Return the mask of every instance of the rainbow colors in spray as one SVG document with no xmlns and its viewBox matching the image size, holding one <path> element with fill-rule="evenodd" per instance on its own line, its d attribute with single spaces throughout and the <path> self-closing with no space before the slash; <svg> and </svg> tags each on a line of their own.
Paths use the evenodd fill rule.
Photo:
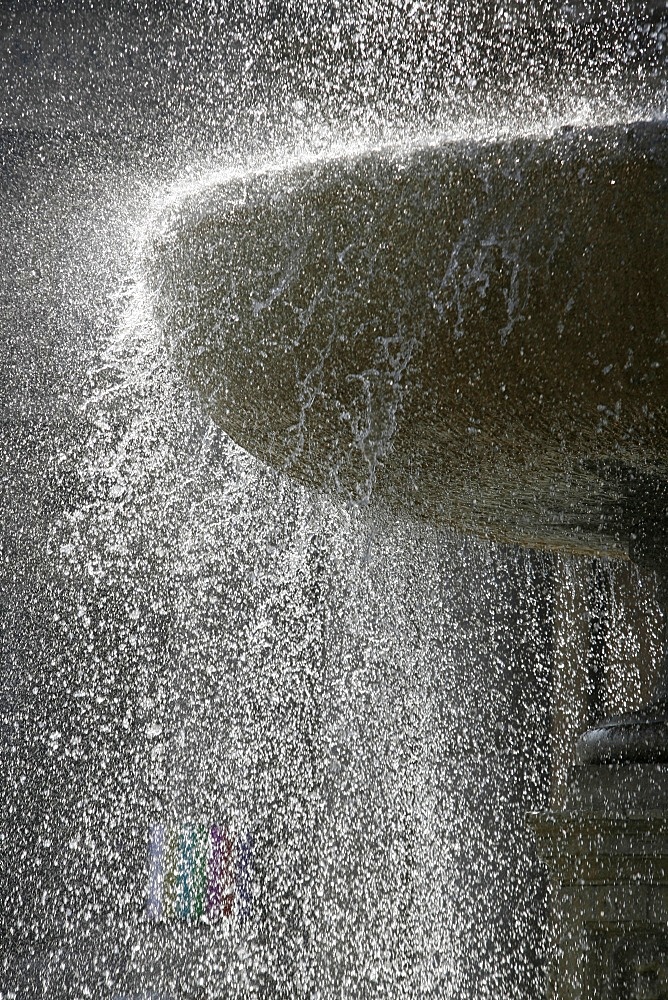
<svg viewBox="0 0 668 1000">
<path fill-rule="evenodd" d="M 180 919 L 186 921 L 205 920 L 213 924 L 222 918 L 234 918 L 242 921 L 250 915 L 253 838 L 250 832 L 240 835 L 221 825 L 189 824 L 171 827 L 154 823 L 148 830 L 148 877 L 146 910 L 148 918 L 153 921 Z"/>
</svg>

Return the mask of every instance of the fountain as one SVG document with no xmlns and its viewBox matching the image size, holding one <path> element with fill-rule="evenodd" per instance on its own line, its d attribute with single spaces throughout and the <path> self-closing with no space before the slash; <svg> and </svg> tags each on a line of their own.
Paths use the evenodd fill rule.
<svg viewBox="0 0 668 1000">
<path fill-rule="evenodd" d="M 246 449 L 302 482 L 382 506 L 386 518 L 408 516 L 506 542 L 634 561 L 659 576 L 665 615 L 667 594 L 668 442 L 666 357 L 668 132 L 664 123 L 634 122 L 605 127 L 568 127 L 548 136 L 479 141 L 438 140 L 364 150 L 216 177 L 178 195 L 156 222 L 144 256 L 148 285 L 165 346 L 216 422 Z M 668 948 L 661 892 L 665 882 L 668 757 L 667 654 L 657 688 L 646 709 L 600 722 L 581 736 L 565 812 L 532 819 L 556 878 L 557 943 L 551 996 L 569 998 L 661 982 Z"/>
<path fill-rule="evenodd" d="M 650 585 L 617 559 L 660 570 L 666 473 L 662 324 L 665 320 L 665 74 L 660 4 L 583 5 L 362 2 L 354 12 L 296 4 L 152 5 L 139 1 L 129 9 L 9 5 L 0 17 L 4 50 L 0 311 L 6 396 L 3 400 L 3 502 L 8 527 L 3 572 L 4 655 L 0 750 L 8 791 L 2 830 L 0 995 L 10 997 L 362 997 L 533 998 L 543 992 L 546 880 L 523 816 L 528 812 L 552 876 L 554 988 L 578 987 L 580 971 L 630 995 L 660 987 L 665 912 L 661 911 L 663 764 L 640 762 L 661 740 L 634 741 L 638 719 L 593 731 L 563 801 L 565 743 L 557 714 L 578 719 L 587 682 L 569 651 L 583 643 L 576 603 L 583 590 L 593 675 L 607 661 L 601 635 L 616 594 Z M 623 847 L 601 873 L 600 838 Z M 624 639 L 651 647 L 651 627 L 641 622 Z M 609 766 L 611 752 L 638 762 Z"/>
</svg>

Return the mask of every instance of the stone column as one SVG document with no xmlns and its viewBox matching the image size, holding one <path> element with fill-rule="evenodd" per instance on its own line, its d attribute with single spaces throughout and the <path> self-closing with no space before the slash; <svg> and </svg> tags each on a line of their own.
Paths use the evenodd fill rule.
<svg viewBox="0 0 668 1000">
<path fill-rule="evenodd" d="M 668 996 L 668 765 L 639 764 L 635 765 L 586 765 L 573 768 L 564 810 L 531 815 L 530 823 L 536 835 L 539 853 L 548 866 L 552 883 L 553 928 L 552 963 L 547 996 L 551 1000 L 665 1000 Z"/>
<path fill-rule="evenodd" d="M 615 567 L 603 578 L 604 600 L 592 602 L 592 564 L 562 562 L 556 577 L 554 609 L 555 679 L 553 697 L 552 795 L 549 811 L 529 815 L 539 854 L 549 868 L 552 918 L 551 962 L 547 995 L 550 1000 L 668 1000 L 668 762 L 578 763 L 576 737 L 592 719 L 592 679 L 594 675 L 599 714 L 635 713 L 655 683 L 660 652 L 659 616 L 652 613 L 657 595 L 653 580 L 643 582 L 647 593 L 642 616 L 637 598 L 642 579 L 633 565 Z M 597 642 L 604 661 L 599 675 L 591 668 Z M 606 641 L 601 647 L 600 627 Z"/>
</svg>

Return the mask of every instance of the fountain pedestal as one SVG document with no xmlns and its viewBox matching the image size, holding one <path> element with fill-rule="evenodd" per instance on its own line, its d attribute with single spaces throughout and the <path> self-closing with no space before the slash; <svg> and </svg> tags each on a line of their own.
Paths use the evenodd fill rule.
<svg viewBox="0 0 668 1000">
<path fill-rule="evenodd" d="M 667 703 L 668 656 L 665 642 L 653 698 L 645 708 L 605 719 L 581 735 L 575 747 L 575 766 L 571 768 L 561 808 L 528 817 L 536 837 L 538 853 L 550 869 L 552 916 L 551 965 L 547 995 L 550 1000 L 666 1000 L 668 996 L 668 724 Z M 631 555 L 639 565 L 656 573 L 659 599 L 665 615 L 668 577 L 666 562 L 666 522 L 641 523 L 632 534 Z"/>
<path fill-rule="evenodd" d="M 550 1000 L 657 1000 L 668 997 L 668 764 L 630 764 L 626 765 L 579 765 L 572 770 L 564 810 L 532 814 L 528 819 L 537 839 L 538 852 L 549 868 L 553 914 L 552 957 L 547 995 Z"/>
</svg>

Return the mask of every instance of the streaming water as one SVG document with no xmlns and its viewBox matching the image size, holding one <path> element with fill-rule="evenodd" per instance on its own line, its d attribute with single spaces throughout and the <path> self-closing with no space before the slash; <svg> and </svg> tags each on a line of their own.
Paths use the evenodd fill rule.
<svg viewBox="0 0 668 1000">
<path fill-rule="evenodd" d="M 413 359 L 411 342 L 383 342 L 393 386 L 377 415 L 369 383 L 367 418 L 351 430 L 371 470 L 360 491 L 319 493 L 262 463 L 216 426 L 168 346 L 160 316 L 169 295 L 147 270 L 147 246 L 165 236 L 165 220 L 185 202 L 204 207 L 213 176 L 246 177 L 262 164 L 330 160 L 370 147 L 417 148 L 435 135 L 470 140 L 550 133 L 561 124 L 629 121 L 665 116 L 664 21 L 620 6 L 603 20 L 553 5 L 361 4 L 354 10 L 293 4 L 197 4 L 161 11 L 148 4 L 99 12 L 10 4 L 1 18 L 8 79 L 26 82 L 3 98 L 0 321 L 3 338 L 3 586 L 2 765 L 7 778 L 2 832 L 0 997 L 446 997 L 540 997 L 544 982 L 546 889 L 523 814 L 544 804 L 563 776 L 562 732 L 554 728 L 560 640 L 551 615 L 560 594 L 581 595 L 593 621 L 603 590 L 615 616 L 615 571 L 572 560 L 556 568 L 551 556 L 479 542 L 373 503 L 374 470 L 390 453 L 400 384 Z M 295 458 L 310 447 L 306 415 L 318 390 L 319 357 L 299 381 L 299 418 L 291 431 Z M 448 295 L 485 280 L 486 260 L 454 256 Z M 281 288 L 254 289 L 253 308 L 259 316 Z M 637 625 L 629 623 L 624 656 L 637 638 Z"/>
</svg>

